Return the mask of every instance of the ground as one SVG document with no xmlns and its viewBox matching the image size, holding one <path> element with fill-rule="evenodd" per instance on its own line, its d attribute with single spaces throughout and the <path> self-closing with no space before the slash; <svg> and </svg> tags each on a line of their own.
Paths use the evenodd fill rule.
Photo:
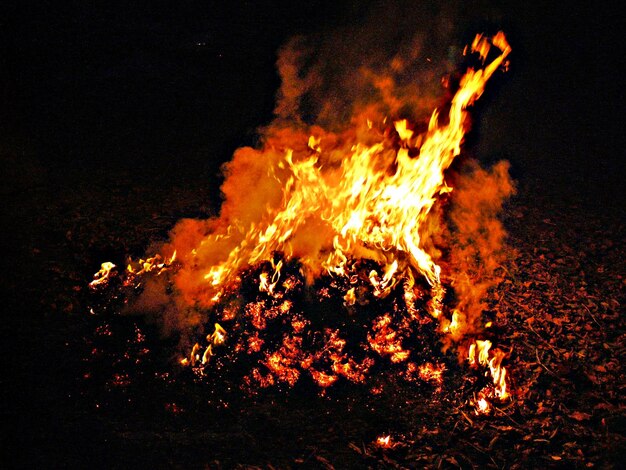
<svg viewBox="0 0 626 470">
<path fill-rule="evenodd" d="M 489 416 L 476 416 L 461 396 L 464 371 L 461 367 L 441 392 L 417 389 L 407 384 L 389 384 L 383 394 L 374 397 L 364 391 L 339 390 L 322 398 L 310 390 L 265 393 L 253 398 L 231 396 L 228 403 L 168 361 L 174 346 L 141 317 L 118 317 L 88 310 L 94 301 L 86 285 L 103 260 L 122 261 L 126 255 L 141 256 L 152 242 L 162 240 L 180 217 L 206 217 L 215 210 L 215 178 L 209 173 L 163 169 L 113 170 L 98 174 L 86 168 L 56 170 L 33 164 L 26 174 L 10 183 L 3 194 L 5 226 L 3 284 L 7 289 L 3 346 L 3 459 L 9 467 L 67 467 L 351 468 L 483 468 L 618 468 L 626 446 L 623 367 L 626 338 L 622 310 L 626 281 L 623 206 L 617 199 L 528 175 L 519 178 L 517 195 L 507 204 L 504 218 L 516 256 L 507 267 L 507 279 L 498 288 L 491 305 L 497 327 L 496 340 L 510 353 L 507 362 L 513 398 Z M 385 450 L 374 444 L 378 436 L 390 435 L 394 446 Z"/>
</svg>

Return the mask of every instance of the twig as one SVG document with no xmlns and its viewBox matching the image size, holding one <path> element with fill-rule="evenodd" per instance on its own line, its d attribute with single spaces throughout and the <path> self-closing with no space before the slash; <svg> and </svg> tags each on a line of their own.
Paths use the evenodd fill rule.
<svg viewBox="0 0 626 470">
<path fill-rule="evenodd" d="M 461 440 L 460 442 L 467 444 L 474 448 L 479 452 L 485 455 L 488 455 L 487 451 L 477 445 L 473 444 L 473 443 L 466 440 Z"/>
<path fill-rule="evenodd" d="M 588 307 L 584 304 L 582 304 L 585 309 L 589 314 L 594 322 L 601 328 L 602 328 L 602 326 L 597 320 L 594 315 L 593 315 Z"/>
<path fill-rule="evenodd" d="M 547 371 L 547 372 L 561 381 L 564 381 L 564 379 L 563 379 L 545 366 L 541 361 L 538 354 L 538 350 L 539 349 L 535 348 L 535 353 L 537 361 L 537 363 Z"/>
<path fill-rule="evenodd" d="M 522 430 L 523 426 L 512 418 L 510 415 L 499 408 L 498 407 L 494 407 L 494 410 L 502 415 L 507 417 L 510 421 L 520 428 L 515 430 L 522 433 Z"/>
<path fill-rule="evenodd" d="M 546 340 L 536 331 L 534 330 L 530 324 L 526 327 L 529 329 L 534 333 L 536 334 L 538 338 L 546 344 L 552 351 L 555 355 L 555 356 L 560 357 L 560 355 L 558 351 Z"/>
<path fill-rule="evenodd" d="M 470 426 L 474 427 L 473 426 L 473 422 L 467 415 L 464 411 L 459 409 L 459 410 L 465 419 L 469 422 Z"/>
</svg>

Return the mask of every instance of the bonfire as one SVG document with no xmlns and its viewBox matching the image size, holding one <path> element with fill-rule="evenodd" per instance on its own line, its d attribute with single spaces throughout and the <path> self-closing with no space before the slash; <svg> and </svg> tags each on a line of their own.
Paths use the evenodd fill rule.
<svg viewBox="0 0 626 470">
<path fill-rule="evenodd" d="M 315 123 L 278 121 L 266 129 L 260 148 L 240 148 L 225 168 L 224 203 L 219 217 L 206 220 L 181 220 L 172 231 L 171 238 L 150 258 L 130 261 L 125 269 L 106 261 L 90 286 L 99 293 L 115 287 L 124 299 L 125 311 L 158 312 L 162 327 L 179 338 L 178 367 L 190 368 L 198 379 L 216 382 L 228 379 L 243 393 L 254 394 L 269 388 L 284 390 L 310 385 L 323 394 L 342 385 L 363 387 L 375 395 L 385 391 L 380 376 L 391 376 L 415 384 L 416 388 L 438 390 L 453 370 L 470 371 L 482 377 L 468 401 L 476 414 L 487 414 L 510 396 L 505 365 L 508 352 L 495 346 L 494 322 L 485 316 L 487 294 L 502 278 L 501 264 L 506 257 L 505 233 L 497 217 L 504 200 L 514 191 L 504 161 L 487 171 L 474 162 L 456 165 L 469 125 L 469 110 L 496 71 L 506 69 L 510 48 L 503 32 L 490 37 L 478 35 L 464 53 L 473 64 L 458 79 L 447 77 L 446 85 L 450 96 L 426 118 L 402 116 L 402 103 L 392 106 L 360 105 L 342 127 L 329 129 Z M 374 82 L 383 96 L 389 83 L 378 76 Z M 379 439 L 380 446 L 391 446 L 388 436 Z"/>
</svg>

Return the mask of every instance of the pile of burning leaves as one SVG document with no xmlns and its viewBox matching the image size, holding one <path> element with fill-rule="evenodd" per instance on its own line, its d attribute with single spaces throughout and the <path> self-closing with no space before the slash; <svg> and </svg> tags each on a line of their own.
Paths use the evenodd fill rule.
<svg viewBox="0 0 626 470">
<path fill-rule="evenodd" d="M 493 324 L 482 315 L 485 294 L 497 283 L 504 231 L 496 218 L 503 200 L 513 190 L 503 164 L 490 173 L 477 168 L 459 177 L 458 192 L 447 183 L 446 172 L 457 157 L 468 125 L 468 108 L 481 95 L 488 80 L 506 61 L 510 48 L 502 32 L 490 38 L 478 35 L 470 47 L 483 66 L 467 69 L 445 109 L 445 118 L 435 109 L 425 125 L 402 119 L 391 123 L 371 110 L 357 116 L 346 130 L 331 132 L 315 126 L 303 130 L 281 127 L 270 131 L 263 149 L 241 149 L 235 155 L 223 188 L 226 197 L 220 218 L 207 221 L 182 221 L 173 231 L 172 240 L 154 257 L 129 264 L 118 284 L 129 292 L 119 294 L 134 309 L 161 309 L 162 320 L 189 334 L 181 339 L 196 338 L 179 364 L 191 367 L 197 376 L 216 383 L 240 375 L 239 389 L 252 394 L 269 387 L 288 388 L 309 382 L 324 391 L 335 384 L 361 384 L 375 394 L 383 392 L 380 377 L 390 375 L 421 386 L 440 388 L 455 360 L 481 371 L 484 376 L 470 400 L 477 414 L 490 413 L 492 403 L 508 399 L 504 353 L 483 335 Z M 94 290 L 110 284 L 114 265 L 107 261 L 90 285 Z M 254 189 L 256 200 L 241 201 L 239 183 Z M 255 163 L 265 174 L 256 180 Z"/>
<path fill-rule="evenodd" d="M 460 366 L 457 355 L 450 352 L 444 353 L 438 321 L 427 313 L 432 300 L 427 282 L 411 286 L 397 285 L 382 298 L 370 281 L 380 267 L 371 261 L 363 260 L 356 263 L 357 274 L 348 279 L 324 276 L 308 287 L 296 261 L 285 262 L 282 271 L 285 281 L 267 286 L 264 282 L 272 263 L 266 262 L 242 271 L 238 282 L 211 311 L 205 313 L 208 319 L 203 326 L 209 332 L 201 343 L 195 343 L 188 356 L 180 359 L 179 365 L 191 368 L 198 379 L 219 391 L 224 399 L 233 388 L 251 397 L 269 387 L 279 390 L 307 389 L 324 395 L 329 388 L 362 387 L 375 396 L 385 391 L 385 386 L 398 380 L 412 384 L 422 393 L 441 392 L 446 375 L 467 372 L 467 367 Z M 497 349 L 491 350 L 491 340 L 477 340 L 469 346 L 467 362 L 475 371 L 471 376 L 475 413 L 489 413 L 491 399 L 502 401 L 507 398 L 505 370 L 499 366 L 505 354 Z M 112 299 L 118 299 L 118 309 L 142 293 L 143 283 L 138 283 L 130 265 L 125 278 L 106 274 L 108 288 L 102 290 L 104 275 L 99 275 L 92 285 L 110 309 Z M 143 262 L 146 275 L 159 276 L 167 270 L 176 270 L 176 262 L 160 263 L 158 258 Z M 104 269 L 115 269 L 107 264 Z"/>
</svg>

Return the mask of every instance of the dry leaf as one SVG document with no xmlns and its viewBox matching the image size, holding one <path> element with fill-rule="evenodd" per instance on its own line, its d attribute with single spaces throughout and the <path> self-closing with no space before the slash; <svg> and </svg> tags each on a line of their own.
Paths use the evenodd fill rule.
<svg viewBox="0 0 626 470">
<path fill-rule="evenodd" d="M 573 419 L 574 419 L 578 421 L 583 421 L 588 420 L 591 418 L 591 414 L 586 413 L 578 411 L 576 411 L 568 415 Z"/>
</svg>

